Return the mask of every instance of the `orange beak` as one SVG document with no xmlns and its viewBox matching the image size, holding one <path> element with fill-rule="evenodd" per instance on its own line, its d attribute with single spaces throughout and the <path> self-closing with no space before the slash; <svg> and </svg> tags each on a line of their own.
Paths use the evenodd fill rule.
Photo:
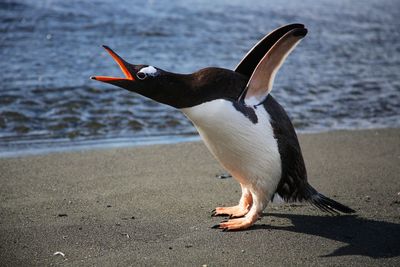
<svg viewBox="0 0 400 267">
<path fill-rule="evenodd" d="M 125 76 L 125 78 L 116 77 L 102 76 L 95 76 L 89 77 L 92 79 L 104 82 L 107 82 L 121 80 L 129 80 L 134 81 L 135 79 L 129 71 L 127 67 L 126 68 L 127 63 L 117 54 L 111 49 L 107 46 L 103 45 L 103 46 L 112 57 L 117 63 L 124 74 Z"/>
</svg>

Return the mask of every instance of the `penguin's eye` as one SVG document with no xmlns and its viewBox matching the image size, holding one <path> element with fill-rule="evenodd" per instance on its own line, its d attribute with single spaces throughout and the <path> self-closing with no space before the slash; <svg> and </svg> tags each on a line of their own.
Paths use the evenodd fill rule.
<svg viewBox="0 0 400 267">
<path fill-rule="evenodd" d="M 138 79 L 143 80 L 147 77 L 147 74 L 143 72 L 137 72 L 136 77 L 137 75 Z"/>
<path fill-rule="evenodd" d="M 144 67 L 138 71 L 136 75 L 139 78 L 137 79 L 143 80 L 149 77 L 154 77 L 158 75 L 158 73 L 157 69 L 152 66 L 146 66 L 148 67 Z"/>
</svg>

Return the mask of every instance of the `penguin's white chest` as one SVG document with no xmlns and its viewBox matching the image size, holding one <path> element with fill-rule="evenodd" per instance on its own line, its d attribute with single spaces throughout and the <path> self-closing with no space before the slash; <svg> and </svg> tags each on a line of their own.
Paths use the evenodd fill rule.
<svg viewBox="0 0 400 267">
<path fill-rule="evenodd" d="M 203 140 L 208 148 L 225 169 L 231 173 L 242 184 L 266 183 L 275 188 L 281 177 L 281 162 L 276 139 L 274 138 L 273 131 L 268 114 L 262 106 L 254 109 L 258 119 L 258 123 L 253 123 L 243 114 L 235 109 L 232 102 L 222 99 L 218 99 L 192 107 L 182 109 L 182 111 L 194 124 Z"/>
</svg>

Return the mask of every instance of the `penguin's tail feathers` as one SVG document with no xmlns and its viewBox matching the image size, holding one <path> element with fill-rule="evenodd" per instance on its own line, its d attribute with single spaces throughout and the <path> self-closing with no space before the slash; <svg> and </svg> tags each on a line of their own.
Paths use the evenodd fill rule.
<svg viewBox="0 0 400 267">
<path fill-rule="evenodd" d="M 336 215 L 339 215 L 338 211 L 344 213 L 348 214 L 351 213 L 355 213 L 355 210 L 352 209 L 334 200 L 327 197 L 322 194 L 317 192 L 315 189 L 310 186 L 309 191 L 311 194 L 308 200 L 312 205 L 318 208 L 323 211 Z"/>
</svg>

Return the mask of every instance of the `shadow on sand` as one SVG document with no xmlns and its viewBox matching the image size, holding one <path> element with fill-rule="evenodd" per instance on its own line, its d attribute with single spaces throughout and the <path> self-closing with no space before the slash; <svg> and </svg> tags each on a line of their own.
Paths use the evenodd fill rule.
<svg viewBox="0 0 400 267">
<path fill-rule="evenodd" d="M 280 218 L 290 219 L 294 226 L 286 226 L 256 225 L 251 229 L 269 229 L 287 231 L 318 236 L 345 243 L 346 245 L 337 249 L 328 255 L 321 255 L 321 257 L 326 257 L 350 255 L 359 255 L 368 256 L 374 258 L 386 258 L 395 257 L 400 255 L 400 224 L 366 219 L 361 218 L 354 215 L 332 216 L 314 216 L 286 214 L 267 214 L 270 216 Z"/>
</svg>

